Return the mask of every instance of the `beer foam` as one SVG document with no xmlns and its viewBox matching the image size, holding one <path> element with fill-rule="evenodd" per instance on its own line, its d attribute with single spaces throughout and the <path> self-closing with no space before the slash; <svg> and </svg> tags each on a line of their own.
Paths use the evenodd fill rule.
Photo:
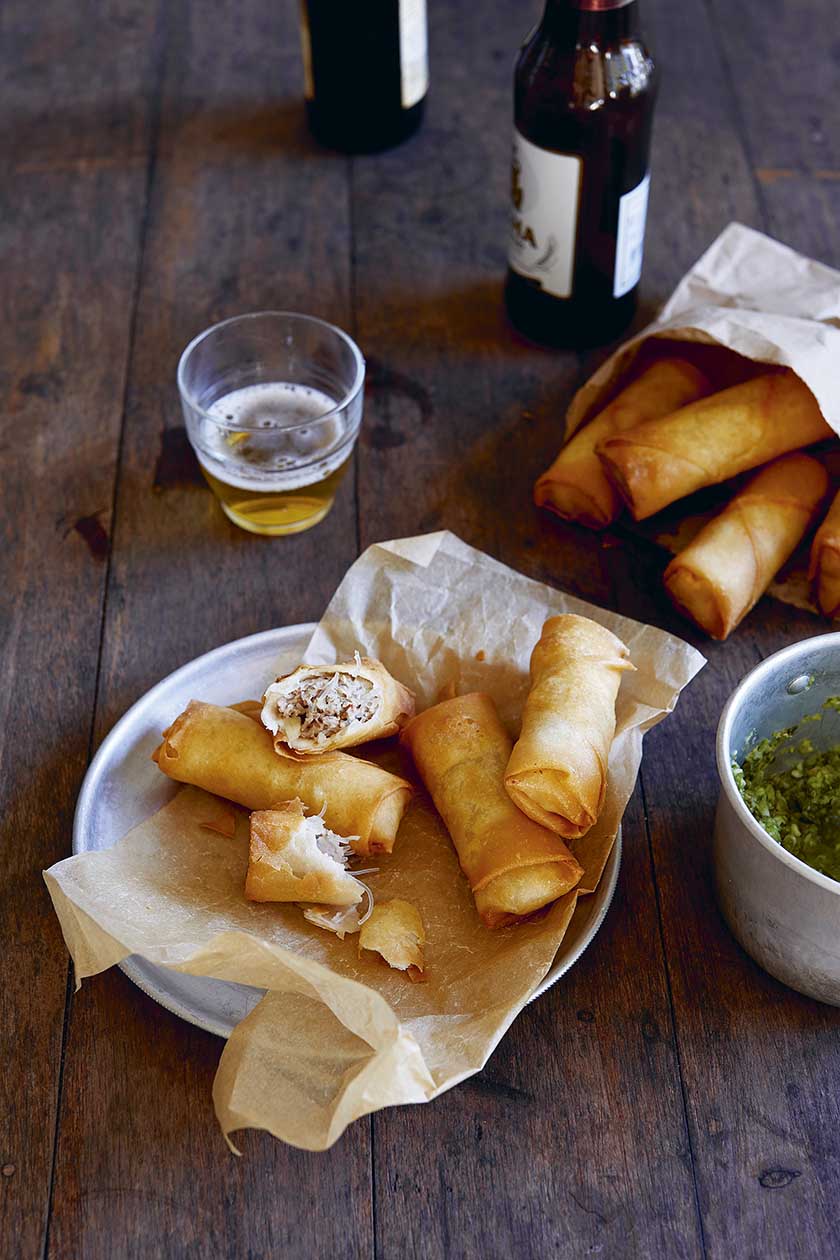
<svg viewBox="0 0 840 1260">
<path fill-rule="evenodd" d="M 216 423 L 202 423 L 197 453 L 204 470 L 228 485 L 245 490 L 280 493 L 311 485 L 324 479 L 337 470 L 350 454 L 349 441 L 352 435 L 347 416 L 340 413 L 320 420 L 337 406 L 337 400 L 313 387 L 287 382 L 275 381 L 255 384 L 232 391 L 218 399 L 207 410 Z"/>
</svg>

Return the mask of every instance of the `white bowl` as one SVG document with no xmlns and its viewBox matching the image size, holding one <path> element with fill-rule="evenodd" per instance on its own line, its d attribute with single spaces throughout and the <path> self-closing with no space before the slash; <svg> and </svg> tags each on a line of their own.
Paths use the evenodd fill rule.
<svg viewBox="0 0 840 1260">
<path fill-rule="evenodd" d="M 740 764 L 745 753 L 758 741 L 819 711 L 825 699 L 840 694 L 840 633 L 832 633 L 791 645 L 765 660 L 741 681 L 726 705 L 718 725 L 716 751 L 721 788 L 714 831 L 714 862 L 718 901 L 723 914 L 736 939 L 761 967 L 793 989 L 829 1004 L 840 1006 L 840 882 L 812 869 L 770 837 L 749 811 L 737 788 L 731 766 L 733 755 Z"/>
</svg>

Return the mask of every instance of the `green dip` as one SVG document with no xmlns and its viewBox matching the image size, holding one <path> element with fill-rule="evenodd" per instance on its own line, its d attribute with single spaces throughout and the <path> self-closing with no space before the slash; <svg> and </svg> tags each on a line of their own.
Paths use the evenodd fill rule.
<svg viewBox="0 0 840 1260">
<path fill-rule="evenodd" d="M 767 833 L 790 852 L 816 870 L 840 882 L 840 746 L 821 752 L 814 749 L 810 740 L 804 738 L 795 748 L 796 762 L 781 773 L 772 772 L 773 759 L 780 746 L 790 740 L 798 728 L 787 728 L 760 742 L 746 756 L 741 766 L 732 760 L 733 775 L 745 804 Z M 840 711 L 840 696 L 825 701 L 823 708 Z M 816 714 L 804 721 L 820 720 L 822 714 Z"/>
</svg>

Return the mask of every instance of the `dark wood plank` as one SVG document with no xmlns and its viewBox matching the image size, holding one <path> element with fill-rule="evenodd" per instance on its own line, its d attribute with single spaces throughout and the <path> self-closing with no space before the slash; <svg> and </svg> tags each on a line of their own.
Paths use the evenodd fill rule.
<svg viewBox="0 0 840 1260">
<path fill-rule="evenodd" d="M 480 10 L 461 5 L 438 14 L 431 33 L 435 72 L 427 129 L 410 145 L 354 172 L 354 213 L 357 229 L 358 330 L 363 346 L 380 366 L 381 383 L 371 394 L 359 483 L 363 540 L 445 527 L 530 574 L 609 604 L 616 584 L 609 552 L 594 535 L 539 518 L 531 504 L 531 484 L 559 446 L 566 404 L 581 374 L 577 356 L 540 351 L 519 341 L 505 325 L 500 305 L 506 240 L 512 52 L 524 34 L 521 13 L 512 5 L 497 5 L 492 25 Z M 374 1120 L 378 1251 L 383 1255 L 507 1255 L 518 1247 L 534 1254 L 700 1255 L 702 1248 L 648 847 L 638 801 L 626 819 L 627 856 L 617 905 L 592 952 L 550 994 L 521 1016 L 482 1073 L 428 1108 L 377 1115 Z M 682 245 L 682 259 L 667 258 L 668 241 L 654 255 L 655 284 L 670 287 L 705 245 L 699 230 Z M 744 181 L 732 190 L 739 210 L 751 211 L 748 174 L 741 158 Z"/>
<path fill-rule="evenodd" d="M 579 1255 L 694 1257 L 703 1255 L 668 1000 L 663 981 L 663 961 L 640 798 L 635 796 L 625 818 L 625 855 L 615 901 L 596 941 L 570 973 L 520 1015 L 482 1072 L 425 1108 L 382 1113 L 374 1121 L 378 1253 L 384 1257 Z"/>
<path fill-rule="evenodd" d="M 0 445 L 0 590 L 0 816 L 2 820 L 3 877 L 0 898 L 0 1021 L 3 1069 L 0 1079 L 0 1112 L 3 1116 L 0 1255 L 35 1257 L 43 1248 L 50 1191 L 68 968 L 66 951 L 39 872 L 68 852 L 74 801 L 89 751 L 117 450 L 145 181 L 141 150 L 146 132 L 153 10 L 127 3 L 103 19 L 103 36 L 124 41 L 117 61 L 125 96 L 118 130 L 95 110 L 92 98 L 107 76 L 90 62 L 83 38 L 61 40 L 63 6 L 45 3 L 35 22 L 31 5 L 4 5 L 0 58 L 8 139 L 3 151 L 0 196 L 0 246 L 4 259 Z M 62 93 L 63 110 L 49 105 L 48 87 Z"/>
<path fill-rule="evenodd" d="M 332 515 L 312 533 L 289 539 L 261 539 L 229 525 L 204 486 L 183 437 L 174 377 L 178 353 L 192 335 L 213 320 L 251 309 L 298 308 L 350 325 L 349 216 L 346 161 L 312 149 L 303 129 L 295 6 L 230 3 L 212 8 L 166 6 L 166 67 L 118 490 L 113 559 L 108 592 L 97 736 L 101 736 L 131 701 L 167 671 L 211 646 L 260 629 L 317 617 L 357 549 L 353 481 L 348 478 Z M 262 1135 L 243 1135 L 244 1160 L 229 1154 L 212 1115 L 211 1086 L 222 1044 L 159 1009 L 117 973 L 89 982 L 75 1002 L 67 1046 L 64 1111 L 57 1154 L 52 1239 L 55 1256 L 147 1257 L 151 1249 L 174 1255 L 365 1255 L 372 1237 L 369 1125 L 363 1124 L 326 1156 L 308 1156 Z"/>
<path fill-rule="evenodd" d="M 531 503 L 530 484 L 553 457 L 562 440 L 566 404 L 580 373 L 577 354 L 546 351 L 523 341 L 507 326 L 501 300 L 509 228 L 508 195 L 512 103 L 511 64 L 522 35 L 522 13 L 509 4 L 498 4 L 491 24 L 468 4 L 431 15 L 431 53 L 434 72 L 428 117 L 420 134 L 401 149 L 355 165 L 354 194 L 359 338 L 372 364 L 362 440 L 360 518 L 362 543 L 445 527 L 494 554 L 528 553 L 534 571 L 577 591 L 605 595 L 608 588 L 597 550 L 580 548 L 564 527 L 547 528 Z"/>
</svg>

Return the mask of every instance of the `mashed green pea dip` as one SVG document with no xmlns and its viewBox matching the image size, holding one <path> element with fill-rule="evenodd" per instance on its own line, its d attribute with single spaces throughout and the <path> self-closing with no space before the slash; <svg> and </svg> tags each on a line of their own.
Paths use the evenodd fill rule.
<svg viewBox="0 0 840 1260">
<path fill-rule="evenodd" d="M 792 738 L 798 728 L 787 728 L 758 743 L 746 756 L 741 766 L 732 760 L 733 774 L 742 798 L 752 814 L 770 836 L 790 852 L 816 870 L 840 882 L 840 747 L 818 752 L 809 739 L 803 739 L 795 748 L 796 761 L 791 765 L 789 755 L 784 758 L 787 768 L 779 772 L 772 766 L 778 749 Z M 840 697 L 831 697 L 822 707 L 840 712 Z M 820 721 L 822 714 L 816 714 L 805 721 Z"/>
</svg>

